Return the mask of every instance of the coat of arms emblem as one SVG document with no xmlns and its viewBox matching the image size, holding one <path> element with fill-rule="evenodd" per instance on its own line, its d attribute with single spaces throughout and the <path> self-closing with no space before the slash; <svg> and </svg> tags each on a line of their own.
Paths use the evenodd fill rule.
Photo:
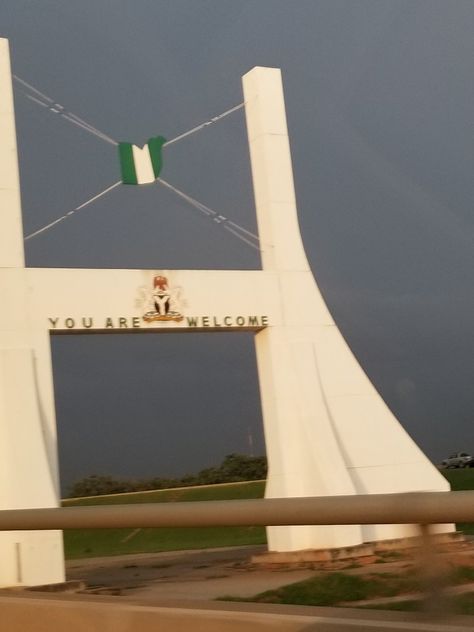
<svg viewBox="0 0 474 632">
<path fill-rule="evenodd" d="M 147 322 L 158 321 L 179 321 L 183 320 L 183 315 L 178 311 L 179 299 L 179 295 L 181 288 L 174 288 L 169 286 L 167 277 L 160 275 L 153 277 L 153 288 L 149 295 L 148 306 L 152 308 L 143 315 L 143 319 Z"/>
</svg>

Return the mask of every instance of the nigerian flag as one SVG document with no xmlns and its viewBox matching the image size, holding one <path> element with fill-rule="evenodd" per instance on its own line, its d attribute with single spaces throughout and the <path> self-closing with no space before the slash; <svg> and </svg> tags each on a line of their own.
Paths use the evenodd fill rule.
<svg viewBox="0 0 474 632">
<path fill-rule="evenodd" d="M 141 184 L 154 182 L 158 177 L 162 167 L 162 158 L 161 153 L 163 144 L 167 141 L 161 136 L 150 139 L 146 145 L 142 148 L 125 142 L 120 142 L 118 146 L 122 177 L 123 184 Z"/>
</svg>

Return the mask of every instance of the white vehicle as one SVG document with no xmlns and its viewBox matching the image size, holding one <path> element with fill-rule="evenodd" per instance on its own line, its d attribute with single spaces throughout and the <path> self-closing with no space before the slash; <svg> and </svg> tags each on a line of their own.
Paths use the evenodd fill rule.
<svg viewBox="0 0 474 632">
<path fill-rule="evenodd" d="M 442 461 L 442 467 L 449 468 L 455 468 L 474 467 L 474 460 L 472 456 L 464 452 L 459 452 L 451 455 L 446 459 Z"/>
</svg>

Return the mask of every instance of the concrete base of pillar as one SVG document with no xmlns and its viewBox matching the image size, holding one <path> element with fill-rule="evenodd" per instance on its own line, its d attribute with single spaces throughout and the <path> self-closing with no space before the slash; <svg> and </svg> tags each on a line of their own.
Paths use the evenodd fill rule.
<svg viewBox="0 0 474 632">
<path fill-rule="evenodd" d="M 420 546 L 420 537 L 409 537 L 405 538 L 379 541 L 373 543 L 375 553 L 381 553 L 393 551 L 402 551 L 408 549 L 415 548 Z M 463 533 L 456 531 L 457 532 L 436 533 L 430 536 L 431 542 L 436 546 L 445 547 L 451 545 L 456 545 L 464 543 L 466 541 Z"/>
<path fill-rule="evenodd" d="M 298 551 L 282 552 L 269 551 L 252 557 L 250 561 L 252 565 L 274 569 L 279 568 L 295 567 L 295 568 L 333 565 L 338 568 L 339 563 L 349 564 L 352 560 L 356 563 L 375 563 L 378 559 L 385 562 L 384 554 L 401 552 L 409 554 L 409 550 L 421 547 L 421 537 L 404 538 L 365 543 L 357 546 L 326 549 L 307 549 Z M 438 533 L 432 536 L 432 543 L 441 550 L 455 546 L 462 546 L 465 542 L 464 536 L 461 532 Z"/>
</svg>

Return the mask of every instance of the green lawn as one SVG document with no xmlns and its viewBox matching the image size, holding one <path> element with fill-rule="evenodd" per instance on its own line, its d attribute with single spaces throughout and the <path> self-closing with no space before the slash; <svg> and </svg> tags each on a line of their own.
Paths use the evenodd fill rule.
<svg viewBox="0 0 474 632">
<path fill-rule="evenodd" d="M 200 501 L 242 499 L 263 498 L 265 481 L 251 481 L 249 482 L 235 483 L 194 487 L 186 487 L 162 490 L 120 494 L 76 499 L 75 498 L 63 500 L 63 506 L 71 506 L 121 504 L 142 503 L 173 502 Z"/>
<path fill-rule="evenodd" d="M 186 549 L 257 544 L 264 544 L 266 540 L 264 527 L 221 527 L 219 528 L 198 528 L 122 529 L 109 530 L 95 529 L 69 530 L 64 532 L 66 558 L 74 558 Z M 259 480 L 250 482 L 176 489 L 76 499 L 63 500 L 63 506 L 93 505 L 135 503 L 181 502 L 262 498 L 264 493 L 264 482 Z M 474 489 L 474 468 L 470 469 L 448 470 L 442 471 L 454 490 Z M 466 533 L 474 533 L 474 524 L 459 524 L 458 529 Z"/>
<path fill-rule="evenodd" d="M 210 527 L 206 528 L 86 529 L 68 530 L 64 532 L 65 555 L 67 559 L 149 552 L 257 544 L 266 543 L 265 531 L 264 527 Z M 256 481 L 247 483 L 176 489 L 78 499 L 68 499 L 63 501 L 63 506 L 99 505 L 110 504 L 176 502 L 215 500 L 223 500 L 261 498 L 264 492 L 264 482 Z"/>
<path fill-rule="evenodd" d="M 222 596 L 220 600 L 233 601 L 318 606 L 337 606 L 342 603 L 349 605 L 360 600 L 388 598 L 403 594 L 409 595 L 423 592 L 425 586 L 417 568 L 413 567 L 396 573 L 371 572 L 364 575 L 355 575 L 343 572 L 338 572 L 319 574 L 306 580 L 290 584 L 276 589 L 263 592 L 249 598 L 235 598 L 231 596 Z M 448 600 L 446 605 L 454 612 L 461 614 L 474 614 L 474 595 L 468 593 L 456 596 Z M 414 611 L 424 609 L 423 601 L 413 599 L 405 601 L 381 603 L 364 608 Z M 472 582 L 474 578 L 474 569 L 470 567 L 458 567 L 453 569 L 446 581 L 451 585 L 458 585 Z"/>
<path fill-rule="evenodd" d="M 217 528 L 178 528 L 114 529 L 97 529 L 69 530 L 64 532 L 65 553 L 67 559 L 120 555 L 124 554 L 207 548 L 256 544 L 264 544 L 266 541 L 264 527 L 233 527 Z"/>
<path fill-rule="evenodd" d="M 449 482 L 453 491 L 470 490 L 474 490 L 474 468 L 464 468 L 462 469 L 445 469 L 441 470 L 441 472 Z"/>
<path fill-rule="evenodd" d="M 261 593 L 249 598 L 220 597 L 224 600 L 300 605 L 323 606 L 334 606 L 342 602 L 356 601 L 379 597 L 389 597 L 405 592 L 415 592 L 418 588 L 418 579 L 412 570 L 399 575 L 382 573 L 372 573 L 366 576 L 354 575 L 342 572 L 324 573 L 303 581 L 294 583 Z"/>
<path fill-rule="evenodd" d="M 474 468 L 464 468 L 460 469 L 443 469 L 441 472 L 449 482 L 453 491 L 472 490 L 474 489 Z M 470 523 L 458 523 L 456 528 L 460 531 L 467 534 L 474 534 L 474 524 Z"/>
</svg>

